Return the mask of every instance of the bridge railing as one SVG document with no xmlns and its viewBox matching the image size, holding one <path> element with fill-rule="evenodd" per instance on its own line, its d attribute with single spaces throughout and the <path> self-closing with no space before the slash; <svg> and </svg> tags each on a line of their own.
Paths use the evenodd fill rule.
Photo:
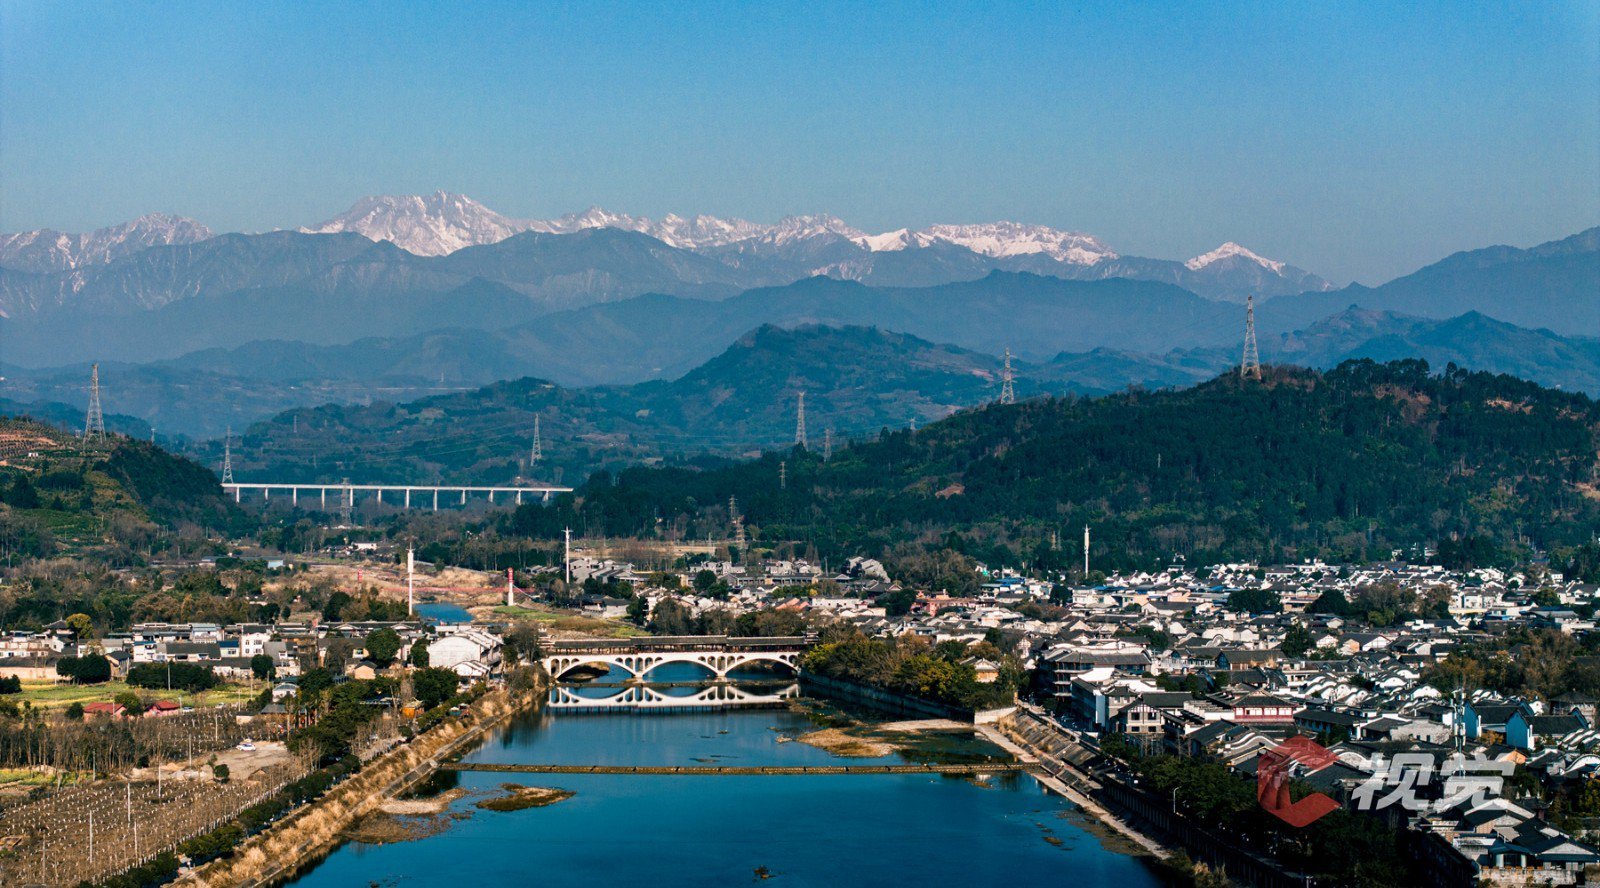
<svg viewBox="0 0 1600 888">
<path fill-rule="evenodd" d="M 731 652 L 744 651 L 798 650 L 809 647 L 815 640 L 806 636 L 762 637 L 693 636 L 654 636 L 637 638 L 580 640 L 552 640 L 542 643 L 547 655 L 596 654 L 707 651 Z"/>
</svg>

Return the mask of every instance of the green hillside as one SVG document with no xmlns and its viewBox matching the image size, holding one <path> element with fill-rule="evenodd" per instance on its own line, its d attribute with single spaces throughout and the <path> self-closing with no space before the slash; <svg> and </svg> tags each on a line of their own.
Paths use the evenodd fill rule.
<svg viewBox="0 0 1600 888">
<path fill-rule="evenodd" d="M 577 482 L 595 471 L 700 455 L 750 455 L 794 441 L 799 391 L 806 392 L 810 439 L 820 449 L 830 428 L 837 439 L 875 435 L 881 430 L 931 422 L 999 396 L 1002 361 L 994 357 L 878 329 L 809 327 L 787 330 L 769 326 L 749 332 L 716 358 L 676 380 L 569 390 L 538 379 L 520 379 L 402 404 L 332 405 L 291 411 L 250 427 L 233 450 L 240 477 L 309 480 L 361 479 L 504 483 L 520 477 Z M 1070 391 L 1071 383 L 1021 371 L 1017 395 Z M 530 472 L 526 464 L 535 416 L 539 418 L 544 460 Z M 211 465 L 220 461 L 220 444 L 196 452 Z"/>
<path fill-rule="evenodd" d="M 572 501 L 519 513 L 519 530 L 547 537 L 566 524 L 613 536 L 670 533 L 723 535 L 729 496 L 733 496 L 756 541 L 815 540 L 826 553 L 876 552 L 903 541 L 947 542 L 988 560 L 1079 563 L 1078 537 L 1085 522 L 1095 527 L 1094 562 L 1100 566 L 1165 563 L 1177 556 L 1204 563 L 1235 558 L 1387 557 L 1392 549 L 1441 543 L 1453 553 L 1461 540 L 1487 541 L 1478 551 L 1563 547 L 1589 539 L 1600 519 L 1596 458 L 1600 405 L 1585 396 L 1555 391 L 1508 377 L 1455 371 L 1430 376 L 1426 363 L 1360 361 L 1328 372 L 1272 368 L 1261 383 L 1227 376 L 1181 391 L 1133 392 L 1092 399 L 1047 399 L 964 412 L 917 432 L 898 431 L 839 452 L 826 464 L 815 452 L 770 453 L 757 460 L 705 470 L 690 468 L 638 469 L 592 478 Z M 1053 551 L 1045 544 L 1057 533 L 1062 543 Z"/>
<path fill-rule="evenodd" d="M 125 557 L 134 553 L 153 554 L 170 545 L 174 533 L 191 537 L 242 530 L 248 520 L 223 493 L 214 474 L 206 468 L 147 443 L 115 435 L 103 444 L 85 450 L 77 438 L 31 419 L 0 418 L 0 559 L 8 564 L 25 557 L 98 549 L 120 550 Z"/>
</svg>

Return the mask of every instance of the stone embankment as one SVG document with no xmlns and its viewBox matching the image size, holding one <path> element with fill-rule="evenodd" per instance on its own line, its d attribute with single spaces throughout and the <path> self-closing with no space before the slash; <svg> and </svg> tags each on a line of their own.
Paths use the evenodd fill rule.
<svg viewBox="0 0 1600 888">
<path fill-rule="evenodd" d="M 1046 716 L 1028 707 L 1020 707 L 994 723 L 978 726 L 979 733 L 1019 758 L 1043 785 L 1071 801 L 1086 813 L 1156 857 L 1164 859 L 1172 853 L 1168 847 L 1133 826 L 1125 819 L 1110 811 L 1094 797 L 1102 788 L 1083 768 L 1095 756 L 1064 733 Z"/>
<path fill-rule="evenodd" d="M 386 800 L 412 786 L 433 772 L 441 761 L 473 743 L 521 707 L 504 689 L 490 692 L 474 702 L 462 716 L 449 719 L 378 758 L 316 800 L 243 843 L 233 854 L 205 865 L 179 879 L 176 884 L 209 888 L 236 888 L 273 884 L 288 877 L 337 843 L 340 833 L 360 818 L 379 809 Z"/>
</svg>

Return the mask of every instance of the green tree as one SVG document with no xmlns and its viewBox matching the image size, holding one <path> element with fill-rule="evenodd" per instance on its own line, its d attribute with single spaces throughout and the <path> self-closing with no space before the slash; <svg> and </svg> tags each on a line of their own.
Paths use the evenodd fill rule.
<svg viewBox="0 0 1600 888">
<path fill-rule="evenodd" d="M 1256 614 L 1263 613 L 1275 613 L 1282 610 L 1281 600 L 1277 592 L 1269 589 L 1236 589 L 1228 595 L 1228 609 L 1239 612 Z"/>
<path fill-rule="evenodd" d="M 398 654 L 403 642 L 398 634 L 391 628 L 382 628 L 369 633 L 364 642 L 364 647 L 369 658 L 380 664 L 386 664 L 392 662 Z"/>
<path fill-rule="evenodd" d="M 101 654 L 93 653 L 80 657 L 64 657 L 56 663 L 56 672 L 74 683 L 85 684 L 95 684 L 109 681 L 111 677 L 111 668 L 109 660 Z"/>
<path fill-rule="evenodd" d="M 1279 647 L 1285 655 L 1294 658 L 1302 657 L 1314 645 L 1314 639 L 1311 633 L 1303 626 L 1299 624 L 1294 624 L 1286 631 L 1285 636 Z"/>
<path fill-rule="evenodd" d="M 131 691 L 123 691 L 113 695 L 113 702 L 122 706 L 128 716 L 140 716 L 144 711 L 145 707 L 139 696 Z"/>
<path fill-rule="evenodd" d="M 94 622 L 89 615 L 82 613 L 74 613 L 65 618 L 65 622 L 73 631 L 78 640 L 87 640 L 96 638 Z"/>
<path fill-rule="evenodd" d="M 453 670 L 429 667 L 416 670 L 412 675 L 413 688 L 417 698 L 425 709 L 432 709 L 455 695 L 459 682 L 459 677 Z"/>
<path fill-rule="evenodd" d="M 691 610 L 685 605 L 672 598 L 665 598 L 658 602 L 652 611 L 649 622 L 649 628 L 654 634 L 673 636 L 698 634 L 698 624 Z"/>
<path fill-rule="evenodd" d="M 412 644 L 410 651 L 409 658 L 410 665 L 417 668 L 426 668 L 429 664 L 429 656 L 428 647 L 426 643 L 420 640 Z"/>
<path fill-rule="evenodd" d="M 250 662 L 252 673 L 257 680 L 268 681 L 273 680 L 276 676 L 276 668 L 273 658 L 265 653 L 252 656 Z"/>
<path fill-rule="evenodd" d="M 917 598 L 917 594 L 914 590 L 907 588 L 894 591 L 880 595 L 876 601 L 877 605 L 884 608 L 886 616 L 892 617 L 903 616 L 909 613 Z"/>
</svg>

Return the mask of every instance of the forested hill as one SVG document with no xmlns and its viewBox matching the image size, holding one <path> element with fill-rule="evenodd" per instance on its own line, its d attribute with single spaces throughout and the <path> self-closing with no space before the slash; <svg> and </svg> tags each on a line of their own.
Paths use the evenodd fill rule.
<svg viewBox="0 0 1600 888">
<path fill-rule="evenodd" d="M 0 559 L 9 564 L 19 557 L 47 555 L 60 549 L 109 548 L 118 562 L 153 553 L 174 544 L 174 534 L 197 538 L 219 531 L 238 532 L 248 527 L 249 519 L 223 493 L 216 475 L 206 468 L 140 440 L 114 435 L 104 444 L 84 451 L 79 440 L 50 426 L 24 418 L 0 418 Z"/>
<path fill-rule="evenodd" d="M 519 530 L 550 536 L 569 521 L 591 534 L 725 536 L 729 496 L 735 497 L 756 545 L 785 540 L 815 540 L 825 553 L 881 552 L 903 541 L 947 542 L 987 561 L 1081 563 L 1081 527 L 1092 524 L 1096 566 L 1164 564 L 1176 554 L 1201 563 L 1234 558 L 1387 558 L 1393 549 L 1444 542 L 1445 557 L 1493 558 L 1495 549 L 1572 546 L 1591 537 L 1600 516 L 1595 457 L 1600 405 L 1584 396 L 1550 390 L 1513 378 L 1455 370 L 1431 376 L 1424 361 L 1356 362 L 1325 372 L 1271 367 L 1259 383 L 1228 375 L 1188 390 L 1126 393 L 1095 399 L 1043 399 L 964 412 L 915 432 L 900 431 L 837 451 L 826 464 L 817 453 L 787 452 L 711 469 L 643 468 L 594 476 L 570 503 L 518 513 Z M 1044 545 L 1059 532 L 1059 548 Z"/>
</svg>

